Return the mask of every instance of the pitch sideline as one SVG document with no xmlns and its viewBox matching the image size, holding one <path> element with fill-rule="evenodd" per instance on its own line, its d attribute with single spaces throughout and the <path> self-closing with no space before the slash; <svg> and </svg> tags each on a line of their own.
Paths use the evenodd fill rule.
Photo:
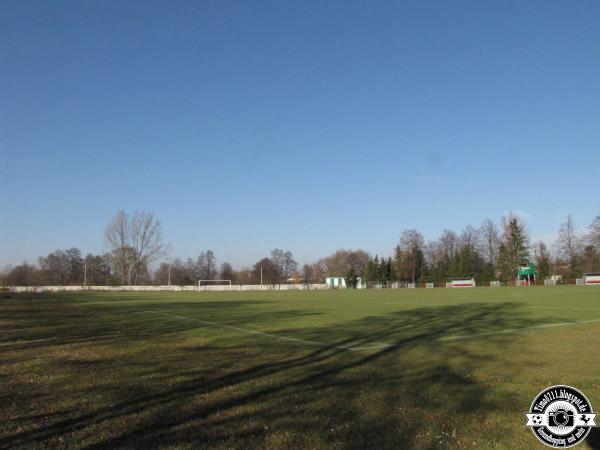
<svg viewBox="0 0 600 450">
<path fill-rule="evenodd" d="M 318 341 L 308 340 L 258 331 L 199 319 L 185 316 L 163 313 L 153 310 L 144 310 L 143 313 L 150 313 L 162 316 L 201 323 L 205 325 L 233 330 L 251 334 L 269 337 L 284 341 L 299 343 L 327 348 L 352 351 L 363 351 L 394 347 L 401 347 L 403 343 L 389 343 L 360 346 L 328 344 Z M 432 341 L 446 342 L 499 334 L 509 334 L 532 329 L 544 328 L 600 322 L 600 319 L 589 320 L 551 323 L 495 331 L 452 336 L 441 337 Z M 427 341 L 426 339 L 416 340 L 411 343 Z"/>
</svg>

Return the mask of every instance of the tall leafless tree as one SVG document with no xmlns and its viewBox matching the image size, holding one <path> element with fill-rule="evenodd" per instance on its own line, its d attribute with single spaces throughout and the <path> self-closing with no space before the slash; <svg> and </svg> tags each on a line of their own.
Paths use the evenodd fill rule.
<svg viewBox="0 0 600 450">
<path fill-rule="evenodd" d="M 137 284 L 140 276 L 150 264 L 166 254 L 166 248 L 162 241 L 162 230 L 160 221 L 156 220 L 152 212 L 148 211 L 136 211 L 131 218 L 121 209 L 109 223 L 105 230 L 105 239 L 115 258 L 121 274 L 121 281 L 124 285 L 127 277 L 127 284 Z"/>
<path fill-rule="evenodd" d="M 342 276 L 347 273 L 349 268 L 352 267 L 356 273 L 363 273 L 366 266 L 370 258 L 369 254 L 365 251 L 360 249 L 354 250 L 349 250 L 339 249 L 329 256 L 318 260 L 313 266 L 313 278 L 321 280 L 329 276 Z"/>
<path fill-rule="evenodd" d="M 600 251 L 600 213 L 594 219 L 590 225 L 589 230 L 588 239 L 590 244 L 596 248 L 596 250 Z"/>
<path fill-rule="evenodd" d="M 149 211 L 136 211 L 131 218 L 130 223 L 129 232 L 134 259 L 133 264 L 133 273 L 134 283 L 138 284 L 139 278 L 143 269 L 147 268 L 149 264 L 157 260 L 166 254 L 166 248 L 162 241 L 162 229 L 160 221 L 156 220 L 153 213 Z"/>
<path fill-rule="evenodd" d="M 470 225 L 467 225 L 463 230 L 459 239 L 460 249 L 461 268 L 464 273 L 469 273 L 473 276 L 476 272 L 476 267 L 481 259 L 479 253 L 480 241 L 480 237 L 477 229 Z"/>
<path fill-rule="evenodd" d="M 437 268 L 441 257 L 441 252 L 440 245 L 438 241 L 428 241 L 424 248 L 424 253 L 426 265 L 431 269 Z"/>
<path fill-rule="evenodd" d="M 284 255 L 284 251 L 280 249 L 274 249 L 271 251 L 271 255 L 270 259 L 273 265 L 276 269 L 278 276 L 277 282 L 280 282 L 283 277 Z"/>
<path fill-rule="evenodd" d="M 205 252 L 201 252 L 198 258 L 197 263 L 198 270 L 200 279 L 207 280 L 213 280 L 217 274 L 216 263 L 216 259 L 213 251 L 209 250 Z"/>
<path fill-rule="evenodd" d="M 287 251 L 283 254 L 282 265 L 282 272 L 284 283 L 296 272 L 298 266 L 297 262 L 293 259 L 293 255 L 291 251 Z"/>
<path fill-rule="evenodd" d="M 474 250 L 478 247 L 479 243 L 479 235 L 478 231 L 471 225 L 467 225 L 463 230 L 460 237 L 460 246 L 466 246 Z"/>
<path fill-rule="evenodd" d="M 482 253 L 485 257 L 487 261 L 491 266 L 493 270 L 495 267 L 499 244 L 499 230 L 495 223 L 489 219 L 485 219 L 482 223 L 478 230 L 479 236 L 479 241 Z"/>
<path fill-rule="evenodd" d="M 120 210 L 107 225 L 105 229 L 105 240 L 112 252 L 114 256 L 121 275 L 121 284 L 125 286 L 125 278 L 127 273 L 129 272 L 128 267 L 129 259 L 128 261 L 129 233 L 129 219 L 127 214 L 122 210 Z"/>
<path fill-rule="evenodd" d="M 229 280 L 233 283 L 237 283 L 236 275 L 233 267 L 230 263 L 226 262 L 225 262 L 221 264 L 219 274 L 219 278 L 223 280 Z"/>
<path fill-rule="evenodd" d="M 441 257 L 441 263 L 443 266 L 446 273 L 451 276 L 456 276 L 456 266 L 458 251 L 458 236 L 453 230 L 444 229 L 438 240 Z"/>
<path fill-rule="evenodd" d="M 312 282 L 313 280 L 313 266 L 306 264 L 305 263 L 302 269 L 302 273 L 303 283 L 307 284 Z"/>
<path fill-rule="evenodd" d="M 578 270 L 578 261 L 581 249 L 581 240 L 576 230 L 571 214 L 569 214 L 566 221 L 560 225 L 558 240 L 557 242 L 560 254 L 568 261 L 571 275 L 575 275 Z"/>
<path fill-rule="evenodd" d="M 423 253 L 424 239 L 422 234 L 415 229 L 409 229 L 403 231 L 400 236 L 399 246 L 400 254 L 400 260 L 396 262 L 397 269 L 399 272 L 404 272 L 404 276 L 400 273 L 398 274 L 401 279 L 406 279 L 411 280 L 413 284 L 420 276 L 424 266 L 424 257 Z"/>
</svg>

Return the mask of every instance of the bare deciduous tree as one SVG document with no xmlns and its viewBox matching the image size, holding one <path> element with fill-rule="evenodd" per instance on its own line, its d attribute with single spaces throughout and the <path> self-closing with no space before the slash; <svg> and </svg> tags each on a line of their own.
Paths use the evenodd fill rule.
<svg viewBox="0 0 600 450">
<path fill-rule="evenodd" d="M 435 268 L 438 266 L 441 256 L 441 252 L 440 245 L 438 241 L 428 241 L 424 248 L 424 254 L 426 265 L 431 268 Z"/>
<path fill-rule="evenodd" d="M 318 260 L 315 264 L 313 276 L 317 279 L 323 279 L 328 276 L 341 276 L 347 273 L 349 268 L 352 267 L 357 274 L 363 274 L 366 266 L 370 258 L 369 254 L 365 251 L 360 249 L 356 250 L 348 250 L 340 249 L 329 256 Z"/>
<path fill-rule="evenodd" d="M 143 269 L 148 267 L 148 265 L 165 255 L 166 249 L 162 242 L 162 230 L 160 221 L 156 220 L 152 212 L 148 211 L 136 211 L 133 215 L 130 222 L 129 232 L 134 259 L 133 264 L 133 273 L 134 283 L 137 284 L 141 273 Z"/>
<path fill-rule="evenodd" d="M 424 239 L 422 234 L 415 229 L 409 229 L 403 231 L 400 237 L 400 241 L 398 247 L 396 266 L 400 279 L 409 280 L 415 283 L 416 279 L 420 277 L 424 264 L 424 257 L 423 253 Z"/>
<path fill-rule="evenodd" d="M 588 237 L 590 244 L 594 246 L 600 252 L 600 215 L 597 215 L 589 226 L 589 232 Z"/>
<path fill-rule="evenodd" d="M 121 275 L 121 281 L 123 285 L 127 276 L 127 284 L 137 284 L 140 276 L 147 268 L 150 263 L 165 255 L 166 249 L 162 242 L 162 230 L 160 221 L 156 220 L 152 212 L 146 211 L 136 211 L 131 218 L 121 209 L 105 228 L 105 239 L 115 258 Z"/>
<path fill-rule="evenodd" d="M 471 225 L 467 225 L 463 230 L 460 237 L 460 242 L 461 246 L 465 247 L 465 246 L 470 248 L 476 250 L 479 244 L 479 235 L 477 230 Z"/>
<path fill-rule="evenodd" d="M 296 271 L 298 266 L 297 262 L 293 259 L 293 255 L 290 251 L 286 251 L 283 255 L 282 264 L 282 270 L 283 280 L 286 282 Z"/>
<path fill-rule="evenodd" d="M 558 240 L 557 242 L 560 254 L 568 261 L 571 275 L 575 275 L 578 270 L 578 261 L 581 249 L 581 240 L 576 230 L 571 214 L 569 214 L 566 221 L 560 225 Z"/>
<path fill-rule="evenodd" d="M 473 276 L 481 260 L 479 252 L 480 242 L 478 230 L 476 230 L 472 225 L 467 225 L 462 231 L 459 242 L 460 248 L 459 260 L 460 264 L 460 269 L 463 274 L 469 273 Z"/>
<path fill-rule="evenodd" d="M 278 277 L 277 281 L 280 282 L 283 275 L 284 255 L 284 251 L 280 249 L 274 249 L 271 251 L 271 255 L 270 259 L 273 265 L 277 271 Z"/>
<path fill-rule="evenodd" d="M 213 280 L 217 274 L 216 263 L 216 259 L 212 250 L 209 250 L 205 252 L 201 252 L 198 258 L 197 263 L 198 271 L 200 279 L 207 280 Z"/>
<path fill-rule="evenodd" d="M 229 280 L 233 283 L 237 283 L 236 275 L 232 265 L 227 262 L 225 262 L 221 264 L 221 265 L 219 273 L 219 278 L 223 280 Z"/>
<path fill-rule="evenodd" d="M 478 231 L 479 235 L 479 242 L 481 247 L 481 251 L 493 269 L 495 266 L 499 243 L 499 233 L 498 228 L 494 222 L 489 219 L 485 219 L 482 223 Z"/>
<path fill-rule="evenodd" d="M 442 233 L 438 240 L 439 246 L 441 253 L 441 263 L 444 267 L 446 273 L 452 276 L 456 274 L 456 265 L 458 250 L 458 237 L 454 231 L 445 229 Z"/>
<path fill-rule="evenodd" d="M 121 209 L 108 224 L 105 229 L 105 239 L 108 245 L 111 249 L 121 273 L 121 284 L 125 286 L 125 277 L 128 272 L 128 253 L 127 249 L 129 246 L 129 220 L 127 214 Z"/>
<path fill-rule="evenodd" d="M 297 262 L 293 258 L 292 252 L 288 251 L 284 251 L 280 249 L 275 249 L 271 251 L 271 255 L 270 259 L 274 266 L 277 270 L 278 276 L 278 282 L 285 282 L 294 274 L 297 269 Z"/>
<path fill-rule="evenodd" d="M 302 275 L 303 283 L 307 284 L 312 282 L 313 280 L 313 268 L 310 264 L 305 264 L 302 269 Z"/>
<path fill-rule="evenodd" d="M 254 265 L 252 273 L 252 282 L 258 284 L 259 282 L 262 284 L 275 284 L 279 283 L 280 275 L 277 268 L 271 259 L 267 258 L 263 258 Z"/>
</svg>

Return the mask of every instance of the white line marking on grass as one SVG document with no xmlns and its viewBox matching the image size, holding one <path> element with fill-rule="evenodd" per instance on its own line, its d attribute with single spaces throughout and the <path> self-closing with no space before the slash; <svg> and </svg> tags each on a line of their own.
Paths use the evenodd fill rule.
<svg viewBox="0 0 600 450">
<path fill-rule="evenodd" d="M 307 344 L 309 345 L 322 347 L 353 351 L 362 350 L 360 347 L 356 347 L 323 343 L 323 342 L 302 339 L 268 333 L 219 323 L 178 315 L 166 314 L 151 310 L 147 310 L 142 312 L 157 314 L 158 315 L 201 323 L 205 325 L 235 330 L 246 333 L 270 337 L 285 341 Z"/>
<path fill-rule="evenodd" d="M 600 308 L 586 308 L 579 306 L 563 307 L 545 306 L 529 305 L 523 304 L 525 305 L 519 305 L 526 308 L 542 309 L 563 310 L 576 310 L 579 312 L 592 311 L 596 311 L 600 310 Z"/>
<path fill-rule="evenodd" d="M 600 319 L 593 319 L 595 320 L 577 321 L 571 322 L 551 323 L 519 328 L 507 329 L 490 332 L 476 333 L 467 335 L 449 336 L 436 339 L 433 341 L 451 341 L 498 334 L 508 334 L 531 329 L 561 326 L 576 324 L 582 324 L 596 322 L 600 322 Z M 401 342 L 400 344 L 392 344 L 372 345 L 353 348 L 356 350 L 365 350 L 387 348 L 397 346 L 402 346 Z M 418 342 L 417 340 L 412 342 Z M 421 342 L 425 340 L 424 338 Z"/>
<path fill-rule="evenodd" d="M 380 344 L 375 343 L 362 346 L 342 345 L 331 344 L 310 340 L 278 335 L 214 322 L 184 316 L 162 313 L 152 310 L 145 310 L 144 313 L 150 313 L 162 316 L 195 322 L 210 326 L 224 328 L 251 334 L 269 337 L 284 341 L 342 350 L 355 351 L 373 350 L 398 346 L 403 347 L 402 343 Z M 442 337 L 429 341 L 453 341 L 485 336 L 503 334 L 508 334 L 532 329 L 553 327 L 600 322 L 599 318 L 590 320 L 550 323 L 518 328 L 507 329 L 495 331 L 453 336 Z M 422 339 L 411 341 L 412 343 L 419 342 L 428 341 L 428 339 Z"/>
<path fill-rule="evenodd" d="M 382 304 L 387 305 L 407 305 L 414 306 L 412 305 L 423 306 L 455 306 L 459 304 L 455 303 L 437 303 L 417 302 L 387 302 Z"/>
<path fill-rule="evenodd" d="M 518 332 L 524 330 L 540 328 L 554 327 L 571 325 L 576 324 L 583 324 L 596 322 L 600 322 L 600 319 L 594 319 L 592 320 L 566 322 L 550 323 L 546 324 L 534 325 L 526 327 L 509 329 L 502 330 L 490 332 L 476 333 L 474 334 L 464 335 L 443 337 L 437 340 L 442 341 L 448 341 L 464 339 L 475 337 L 491 335 Z"/>
<path fill-rule="evenodd" d="M 527 308 L 540 309 L 563 310 L 593 311 L 600 311 L 600 308 L 584 308 L 580 306 L 565 307 L 565 306 L 560 307 L 554 306 L 547 306 L 531 305 L 524 303 L 515 303 L 511 305 Z M 381 304 L 386 305 L 404 305 L 411 306 L 415 305 L 420 306 L 437 306 L 441 307 L 450 306 L 467 305 L 475 303 L 482 303 L 478 302 L 448 303 L 442 303 L 408 302 L 387 302 Z M 486 304 L 492 305 L 501 304 L 495 302 L 489 303 Z"/>
<path fill-rule="evenodd" d="M 464 335 L 442 337 L 432 341 L 452 341 L 465 339 L 484 336 L 502 334 L 508 334 L 531 329 L 553 327 L 577 324 L 583 324 L 596 322 L 600 322 L 600 318 L 591 320 L 567 322 L 551 323 L 518 328 L 500 330 L 498 331 L 487 332 Z M 402 347 L 401 343 L 397 344 L 392 344 L 370 345 L 352 348 L 355 350 L 369 350 L 393 347 L 396 346 Z M 422 342 L 427 340 L 422 338 L 422 340 L 412 341 L 413 342 Z"/>
</svg>

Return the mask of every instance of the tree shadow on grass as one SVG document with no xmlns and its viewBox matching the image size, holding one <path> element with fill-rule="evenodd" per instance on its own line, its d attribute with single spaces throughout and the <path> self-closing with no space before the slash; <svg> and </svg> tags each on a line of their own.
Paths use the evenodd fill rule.
<svg viewBox="0 0 600 450">
<path fill-rule="evenodd" d="M 508 328 L 526 328 L 545 321 L 525 318 L 514 303 L 497 304 L 470 304 L 423 308 L 339 322 L 339 327 L 300 327 L 286 331 L 286 335 L 323 345 L 310 348 L 302 343 L 232 332 L 213 337 L 209 346 L 171 346 L 168 355 L 163 348 L 154 351 L 141 350 L 126 361 L 100 361 L 94 368 L 99 377 L 91 386 L 73 395 L 104 394 L 104 401 L 91 408 L 76 410 L 20 432 L 8 433 L 0 442 L 8 446 L 51 446 L 57 437 L 66 437 L 75 446 L 88 446 L 92 448 L 137 447 L 148 448 L 174 446 L 189 447 L 284 448 L 401 448 L 463 445 L 456 429 L 463 430 L 478 421 L 482 413 L 506 409 L 515 400 L 507 397 L 499 400 L 489 396 L 489 387 L 472 375 L 478 367 L 502 357 L 501 352 L 475 351 L 461 341 L 443 342 L 446 337 L 498 332 Z M 162 327 L 182 326 L 181 331 L 188 331 L 198 325 L 173 325 L 178 320 L 153 317 L 143 321 L 142 327 L 160 334 Z M 228 312 L 218 312 L 220 319 L 248 323 L 245 306 L 228 303 Z M 478 338 L 492 348 L 500 349 L 512 339 L 509 334 L 485 334 Z M 286 312 L 263 313 L 255 323 L 268 324 L 286 317 Z M 171 305 L 169 310 L 174 316 L 189 312 L 190 304 Z M 109 370 L 122 370 L 124 379 L 101 376 Z M 136 367 L 145 371 L 142 378 L 130 377 Z M 302 311 L 287 311 L 288 319 Z M 276 335 L 281 331 L 266 329 L 268 333 Z"/>
<path fill-rule="evenodd" d="M 106 307 L 95 305 L 84 309 L 80 308 L 66 307 L 64 303 L 46 301 L 32 303 L 20 301 L 12 303 L 10 308 L 0 308 L 0 322 L 5 321 L 13 323 L 6 329 L 1 328 L 0 343 L 4 345 L 3 350 L 27 350 L 54 345 L 93 343 L 98 344 L 113 344 L 120 340 L 126 341 L 134 337 L 151 337 L 173 333 L 177 333 L 199 328 L 198 323 L 188 322 L 178 320 L 164 321 L 156 328 L 156 319 L 147 313 L 150 311 L 159 313 L 163 311 L 171 315 L 185 314 L 201 308 L 203 317 L 232 325 L 248 323 L 250 315 L 242 313 L 259 304 L 264 306 L 264 301 L 243 300 L 222 302 L 203 302 L 199 304 L 171 302 L 164 304 L 153 304 L 141 310 L 139 305 L 123 305 Z M 268 313 L 268 320 L 320 313 L 288 310 Z M 256 321 L 265 319 L 257 316 Z"/>
</svg>

